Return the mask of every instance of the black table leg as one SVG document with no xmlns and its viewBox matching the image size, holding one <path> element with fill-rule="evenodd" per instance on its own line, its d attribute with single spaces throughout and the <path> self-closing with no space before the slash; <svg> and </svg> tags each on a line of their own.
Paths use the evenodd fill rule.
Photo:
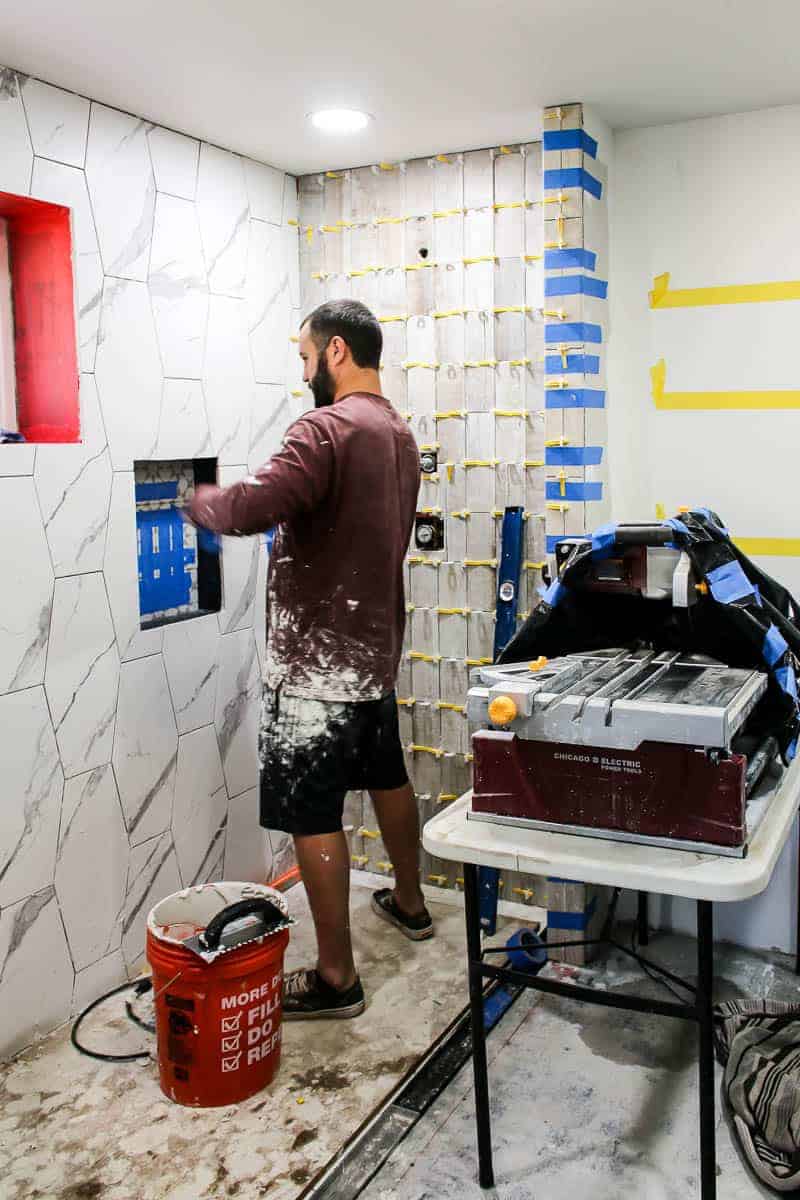
<svg viewBox="0 0 800 1200">
<path fill-rule="evenodd" d="M 478 868 L 473 864 L 464 864 L 464 887 L 472 1040 L 479 1170 L 479 1180 L 481 1187 L 488 1188 L 494 1186 L 488 1083 L 488 1074 L 483 996 L 483 983 L 480 971 L 481 959 L 481 943 L 478 880 Z"/>
<path fill-rule="evenodd" d="M 637 938 L 639 946 L 647 946 L 649 942 L 649 895 L 647 892 L 638 891 L 638 897 L 637 920 Z"/>
<path fill-rule="evenodd" d="M 714 1049 L 713 1044 L 713 907 L 711 902 L 699 900 L 697 904 L 698 974 L 696 1001 L 698 1012 L 699 1036 L 699 1096 L 701 1195 L 702 1200 L 716 1200 L 715 1101 Z"/>
</svg>

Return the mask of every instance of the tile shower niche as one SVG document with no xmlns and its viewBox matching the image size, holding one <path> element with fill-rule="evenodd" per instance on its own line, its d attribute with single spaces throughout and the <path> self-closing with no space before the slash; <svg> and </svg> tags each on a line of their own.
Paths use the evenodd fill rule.
<svg viewBox="0 0 800 1200">
<path fill-rule="evenodd" d="M 137 461 L 134 465 L 140 622 L 143 630 L 220 611 L 221 605 L 221 556 L 219 539 L 215 535 L 197 528 L 183 519 L 182 511 L 190 501 L 198 484 L 216 482 L 217 462 L 215 458 L 173 461 L 163 460 Z"/>
</svg>

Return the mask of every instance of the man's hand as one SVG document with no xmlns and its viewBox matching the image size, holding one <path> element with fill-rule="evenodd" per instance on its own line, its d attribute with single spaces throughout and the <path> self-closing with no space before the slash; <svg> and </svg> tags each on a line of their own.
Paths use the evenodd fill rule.
<svg viewBox="0 0 800 1200">
<path fill-rule="evenodd" d="M 203 528 L 212 528 L 212 521 L 210 503 L 219 493 L 221 489 L 215 485 L 202 483 L 198 485 L 195 490 L 194 495 L 187 508 L 183 510 L 184 517 L 194 525 Z"/>
</svg>

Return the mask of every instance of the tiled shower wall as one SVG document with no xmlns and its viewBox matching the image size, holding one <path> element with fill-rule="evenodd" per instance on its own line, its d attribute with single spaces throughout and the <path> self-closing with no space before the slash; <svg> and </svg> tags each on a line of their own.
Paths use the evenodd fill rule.
<svg viewBox="0 0 800 1200">
<path fill-rule="evenodd" d="M 470 735 L 464 710 L 470 668 L 492 660 L 500 534 L 504 507 L 517 504 L 525 509 L 525 546 L 519 607 L 521 618 L 537 600 L 547 556 L 557 535 L 582 532 L 604 519 L 604 411 L 585 409 L 583 322 L 596 321 L 603 342 L 606 322 L 582 296 L 549 300 L 549 292 L 583 286 L 584 246 L 584 218 L 592 208 L 592 238 L 600 237 L 598 268 L 606 270 L 605 196 L 601 205 L 567 174 L 549 180 L 542 171 L 583 165 L 582 153 L 545 150 L 539 142 L 312 175 L 299 179 L 301 295 L 304 314 L 326 299 L 352 297 L 364 301 L 381 320 L 384 336 L 382 375 L 385 394 L 407 418 L 421 448 L 438 451 L 438 472 L 422 480 L 419 508 L 443 515 L 445 548 L 434 552 L 411 549 L 407 564 L 408 626 L 398 685 L 401 729 L 423 822 L 471 785 Z M 392 871 L 367 795 L 348 796 L 348 815 L 355 866 L 382 874 Z M 547 882 L 503 873 L 501 897 L 519 904 L 548 906 Z M 424 882 L 445 887 L 461 886 L 458 865 L 424 855 Z M 583 129 L 582 105 L 546 111 L 545 131 Z M 568 897 L 560 883 L 550 897 L 558 911 L 584 911 L 591 903 L 583 887 L 572 888 Z M 554 324 L 567 330 L 558 340 L 550 336 L 545 356 L 546 327 Z"/>
<path fill-rule="evenodd" d="M 420 446 L 438 450 L 439 472 L 423 478 L 419 506 L 444 516 L 445 549 L 433 552 L 410 551 L 407 568 L 408 623 L 405 650 L 398 683 L 401 729 L 423 821 L 470 785 L 470 741 L 464 706 L 471 664 L 492 661 L 498 539 L 503 507 L 517 503 L 529 511 L 520 609 L 525 611 L 545 560 L 544 434 L 542 154 L 538 143 L 307 176 L 299 180 L 301 291 L 304 313 L 326 299 L 350 296 L 364 301 L 381 319 L 384 336 L 382 377 L 386 395 L 407 418 Z M 367 795 L 347 798 L 355 866 L 388 874 L 391 869 Z M 424 855 L 423 881 L 448 888 L 460 884 L 458 866 Z M 510 898 L 542 903 L 531 883 L 506 876 L 503 890 Z"/>
<path fill-rule="evenodd" d="M 256 730 L 264 631 L 265 549 L 258 539 L 224 540 L 222 612 L 141 633 L 139 622 L 133 460 L 218 457 L 221 482 L 233 482 L 276 450 L 286 427 L 302 408 L 290 336 L 299 303 L 295 180 L 278 171 L 8 71 L 0 69 L 0 190 L 67 205 L 72 209 L 81 374 L 82 445 L 0 445 L 0 756 L 3 784 L 0 806 L 0 1054 L 10 1053 L 137 969 L 143 952 L 145 918 L 152 901 L 183 885 L 216 877 L 265 879 L 280 873 L 290 852 L 283 839 L 261 832 L 257 822 Z"/>
</svg>

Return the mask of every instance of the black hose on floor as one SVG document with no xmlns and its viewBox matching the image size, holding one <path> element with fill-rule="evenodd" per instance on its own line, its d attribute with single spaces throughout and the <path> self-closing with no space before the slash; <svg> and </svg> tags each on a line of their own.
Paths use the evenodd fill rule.
<svg viewBox="0 0 800 1200">
<path fill-rule="evenodd" d="M 120 1055 L 109 1054 L 91 1050 L 78 1041 L 78 1032 L 83 1021 L 91 1012 L 107 999 L 133 988 L 138 996 L 143 995 L 152 988 L 152 982 L 149 978 L 132 983 L 126 982 L 112 989 L 89 1004 L 79 1015 L 73 1025 L 71 1032 L 71 1043 L 79 1053 L 99 1061 L 116 1062 L 129 1062 L 151 1057 L 150 1050 Z M 149 1032 L 155 1032 L 155 1027 L 141 1020 L 133 1011 L 130 1001 L 126 1001 L 126 1011 L 129 1018 L 140 1027 Z"/>
</svg>

